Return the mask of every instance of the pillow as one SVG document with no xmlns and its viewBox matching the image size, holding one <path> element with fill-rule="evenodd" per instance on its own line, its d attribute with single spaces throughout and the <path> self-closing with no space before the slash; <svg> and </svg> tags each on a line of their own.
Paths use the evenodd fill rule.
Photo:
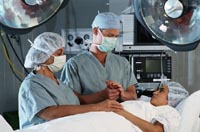
<svg viewBox="0 0 200 132">
<path fill-rule="evenodd" d="M 12 128 L 0 114 L 0 132 L 13 132 L 13 129 Z"/>
</svg>

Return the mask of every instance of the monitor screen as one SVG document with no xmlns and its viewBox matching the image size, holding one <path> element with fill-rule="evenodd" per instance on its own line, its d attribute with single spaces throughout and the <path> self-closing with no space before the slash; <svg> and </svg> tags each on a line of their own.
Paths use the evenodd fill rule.
<svg viewBox="0 0 200 132">
<path fill-rule="evenodd" d="M 161 60 L 155 59 L 147 59 L 145 62 L 145 71 L 148 73 L 161 73 Z M 163 72 L 166 72 L 167 70 L 167 64 L 166 60 L 162 60 Z"/>
<path fill-rule="evenodd" d="M 150 33 L 141 25 L 139 21 L 135 18 L 134 20 L 135 20 L 134 24 L 135 23 L 134 27 L 135 31 L 134 35 L 135 45 L 163 45 L 161 42 L 156 39 L 154 39 Z"/>
</svg>

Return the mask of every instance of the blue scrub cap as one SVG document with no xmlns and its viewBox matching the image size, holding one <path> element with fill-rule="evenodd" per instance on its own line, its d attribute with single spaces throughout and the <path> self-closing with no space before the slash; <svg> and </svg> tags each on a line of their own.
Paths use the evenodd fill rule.
<svg viewBox="0 0 200 132">
<path fill-rule="evenodd" d="M 176 107 L 182 100 L 189 96 L 189 92 L 179 83 L 175 82 L 167 82 L 167 84 L 169 88 L 168 101 L 168 105 L 173 106 L 171 107 Z"/>
<path fill-rule="evenodd" d="M 119 16 L 118 16 L 113 13 L 109 12 L 105 12 L 103 13 L 99 13 L 95 18 L 92 24 L 92 28 L 97 27 L 99 27 L 101 29 L 120 29 L 120 20 Z"/>
<path fill-rule="evenodd" d="M 34 43 L 32 43 L 29 39 L 29 43 L 30 41 L 32 47 L 29 50 L 26 56 L 24 66 L 27 68 L 33 68 L 38 65 L 43 63 L 57 50 L 63 47 L 65 47 L 65 45 L 63 37 L 56 33 L 49 32 L 45 32 L 39 35 L 35 38 Z"/>
</svg>

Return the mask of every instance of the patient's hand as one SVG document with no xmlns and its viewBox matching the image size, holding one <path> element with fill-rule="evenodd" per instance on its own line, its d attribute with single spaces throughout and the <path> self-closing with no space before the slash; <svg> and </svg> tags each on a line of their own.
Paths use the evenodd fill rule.
<svg viewBox="0 0 200 132">
<path fill-rule="evenodd" d="M 120 115 L 125 117 L 128 112 L 129 111 L 127 111 L 123 109 L 121 110 L 114 112 Z"/>
<path fill-rule="evenodd" d="M 108 112 L 111 111 L 116 112 L 123 109 L 123 106 L 121 104 L 114 100 L 106 100 L 97 104 L 96 105 L 97 110 L 100 111 L 104 111 Z"/>
</svg>

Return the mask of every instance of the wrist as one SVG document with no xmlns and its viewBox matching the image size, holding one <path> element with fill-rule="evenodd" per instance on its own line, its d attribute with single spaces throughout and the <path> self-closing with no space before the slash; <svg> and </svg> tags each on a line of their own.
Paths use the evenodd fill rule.
<svg viewBox="0 0 200 132">
<path fill-rule="evenodd" d="M 134 93 L 129 93 L 131 92 L 124 91 L 123 94 L 120 94 L 122 100 L 125 101 L 130 100 L 134 100 L 138 98 L 136 97 L 135 97 Z"/>
<path fill-rule="evenodd" d="M 95 104 L 91 104 L 91 111 L 100 111 L 99 103 Z"/>
<path fill-rule="evenodd" d="M 99 92 L 99 97 L 101 100 L 102 101 L 108 99 L 107 90 L 107 88 L 104 89 L 100 91 Z"/>
<path fill-rule="evenodd" d="M 124 91 L 120 94 L 120 99 L 123 101 L 129 100 L 128 95 L 128 93 Z"/>
</svg>

